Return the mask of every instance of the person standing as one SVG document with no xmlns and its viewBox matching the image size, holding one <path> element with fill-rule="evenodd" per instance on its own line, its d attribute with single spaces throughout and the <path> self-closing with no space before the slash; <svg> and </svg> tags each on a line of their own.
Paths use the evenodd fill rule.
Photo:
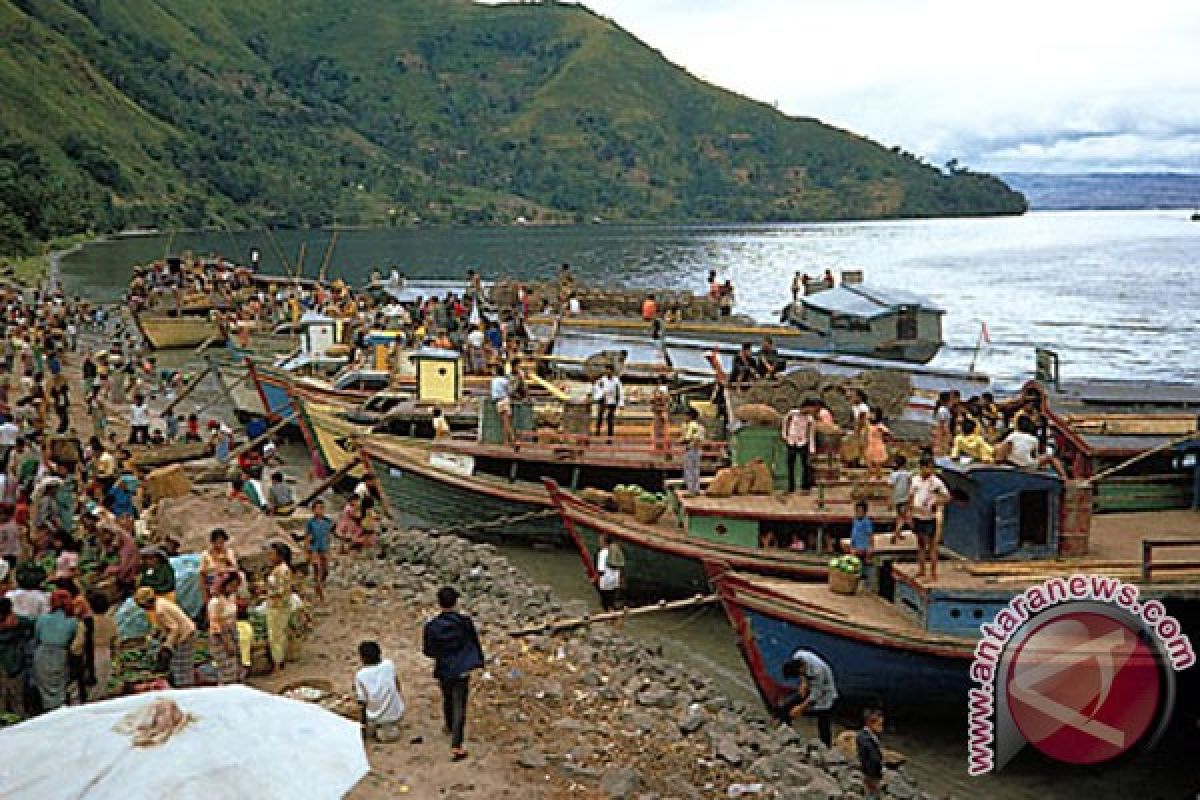
<svg viewBox="0 0 1200 800">
<path fill-rule="evenodd" d="M 704 427 L 699 421 L 699 412 L 694 408 L 688 407 L 683 432 L 684 455 L 683 464 L 683 476 L 685 491 L 688 496 L 695 496 L 699 494 L 700 488 L 701 457 L 705 433 Z"/>
<path fill-rule="evenodd" d="M 934 461 L 932 456 L 921 456 L 919 463 L 919 474 L 913 478 L 909 504 L 914 531 L 917 537 L 918 570 L 916 576 L 922 578 L 925 574 L 925 561 L 929 560 L 932 581 L 937 579 L 938 518 L 939 508 L 950 500 L 950 495 L 944 483 L 936 474 Z"/>
<path fill-rule="evenodd" d="M 501 422 L 503 439 L 503 444 L 515 444 L 515 434 L 513 429 L 512 414 L 511 385 L 502 365 L 498 365 L 495 369 L 490 388 L 490 394 Z"/>
<path fill-rule="evenodd" d="M 652 414 L 652 446 L 655 451 L 664 452 L 669 448 L 668 432 L 670 423 L 669 414 L 671 396 L 666 377 L 661 375 L 650 399 L 650 403 Z"/>
<path fill-rule="evenodd" d="M 901 531 L 912 526 L 909 502 L 912 487 L 913 473 L 908 469 L 906 457 L 902 454 L 895 457 L 895 465 L 887 480 L 891 488 L 892 503 L 895 516 L 895 525 L 892 537 L 892 543 L 898 543 Z"/>
<path fill-rule="evenodd" d="M 621 608 L 620 592 L 622 584 L 622 571 L 624 564 L 624 557 L 618 544 L 614 544 L 610 535 L 602 535 L 601 547 L 597 553 L 595 562 L 597 590 L 600 596 L 603 611 L 613 611 Z"/>
<path fill-rule="evenodd" d="M 139 393 L 134 396 L 134 401 L 130 408 L 130 431 L 129 444 L 149 444 L 149 431 L 151 420 L 149 407 L 143 394 Z"/>
<path fill-rule="evenodd" d="M 460 596 L 454 587 L 446 586 L 438 591 L 439 614 L 425 624 L 423 631 L 423 654 L 435 660 L 434 677 L 438 680 L 442 695 L 444 720 L 447 732 L 451 735 L 451 754 L 454 761 L 464 760 L 468 755 L 463 746 L 469 689 L 469 673 L 483 666 L 485 660 L 478 634 L 470 617 L 455 610 Z"/>
<path fill-rule="evenodd" d="M 241 583 L 240 576 L 235 572 L 227 572 L 218 579 L 206 607 L 208 619 L 210 647 L 219 685 L 226 685 L 239 682 L 241 675 L 239 633 L 237 623 L 238 608 L 236 596 Z"/>
<path fill-rule="evenodd" d="M 92 612 L 92 654 L 91 661 L 94 684 L 88 693 L 89 699 L 94 701 L 107 698 L 109 691 L 109 681 L 113 673 L 113 660 L 119 646 L 119 636 L 115 621 L 109 613 L 110 604 L 107 596 L 101 593 L 93 592 L 87 596 L 87 603 Z"/>
<path fill-rule="evenodd" d="M 78 621 L 69 614 L 73 599 L 66 589 L 57 589 L 50 595 L 50 611 L 37 617 L 34 632 L 33 680 L 41 699 L 42 711 L 53 711 L 66 703 L 69 677 L 68 664 L 68 649 L 77 634 Z"/>
<path fill-rule="evenodd" d="M 324 602 L 324 585 L 328 572 L 328 554 L 333 521 L 324 512 L 324 501 L 318 498 L 311 505 L 312 515 L 305 525 L 305 540 L 313 575 L 316 596 L 319 602 Z"/>
<path fill-rule="evenodd" d="M 616 377 L 613 365 L 609 363 L 605 368 L 605 372 L 596 385 L 600 399 L 600 411 L 597 419 L 596 436 L 600 435 L 602 421 L 606 424 L 607 436 L 611 439 L 615 434 L 615 424 L 617 409 L 624 406 L 624 398 L 623 389 L 620 379 Z"/>
<path fill-rule="evenodd" d="M 891 435 L 890 430 L 884 423 L 881 410 L 877 407 L 870 411 L 870 420 L 866 432 L 864 458 L 867 468 L 867 481 L 878 481 L 882 479 L 882 469 L 888 460 L 887 441 Z"/>
<path fill-rule="evenodd" d="M 266 616 L 268 639 L 274 673 L 284 669 L 288 650 L 288 626 L 291 615 L 292 575 L 291 565 L 292 557 L 291 549 L 285 544 L 277 542 L 271 544 L 268 555 L 272 567 L 267 579 L 267 605 Z"/>
<path fill-rule="evenodd" d="M 14 610 L 12 600 L 6 596 L 0 596 L 0 713 L 24 714 L 25 669 L 27 645 L 33 633 L 34 623 L 31 619 L 17 615 Z"/>
<path fill-rule="evenodd" d="M 810 399 L 806 399 L 799 409 L 791 409 L 783 419 L 781 433 L 788 450 L 787 464 L 788 476 L 788 491 L 793 494 L 796 490 L 796 464 L 799 459 L 801 471 L 801 489 L 806 492 L 810 490 L 814 484 L 811 463 L 811 456 L 816 450 L 816 424 L 814 414 L 815 403 Z"/>
<path fill-rule="evenodd" d="M 838 694 L 832 669 L 826 661 L 810 650 L 802 648 L 796 650 L 782 668 L 783 678 L 797 683 L 797 691 L 791 700 L 784 703 L 788 718 L 793 724 L 803 716 L 816 717 L 819 738 L 828 747 L 832 746 L 832 709 L 838 698 Z"/>
<path fill-rule="evenodd" d="M 884 727 L 884 714 L 880 709 L 868 708 L 863 711 L 864 724 L 855 737 L 856 750 L 863 775 L 864 791 L 864 800 L 880 800 L 884 763 L 882 746 L 879 737 Z"/>
</svg>

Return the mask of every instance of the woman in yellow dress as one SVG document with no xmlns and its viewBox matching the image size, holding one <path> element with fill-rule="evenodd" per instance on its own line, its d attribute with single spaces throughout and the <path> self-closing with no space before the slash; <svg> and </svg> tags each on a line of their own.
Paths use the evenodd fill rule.
<svg viewBox="0 0 1200 800">
<path fill-rule="evenodd" d="M 269 647 L 275 672 L 284 669 L 288 646 L 288 627 L 291 614 L 291 602 L 293 574 L 291 569 L 292 551 L 286 544 L 276 542 L 271 544 L 269 555 L 272 568 L 267 578 L 266 618 Z"/>
</svg>

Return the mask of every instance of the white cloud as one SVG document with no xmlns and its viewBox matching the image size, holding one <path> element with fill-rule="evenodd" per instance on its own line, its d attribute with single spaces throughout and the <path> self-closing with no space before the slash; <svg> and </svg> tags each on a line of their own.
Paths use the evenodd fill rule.
<svg viewBox="0 0 1200 800">
<path fill-rule="evenodd" d="M 1042 169 L 1047 163 L 1071 170 L 1153 167 L 1200 170 L 1195 134 L 1200 131 L 1200 78 L 1195 51 L 1200 38 L 1200 4 L 1191 0 L 1141 0 L 1136 3 L 1095 0 L 1008 0 L 1003 3 L 945 0 L 588 0 L 587 5 L 612 19 L 699 77 L 767 102 L 777 102 L 786 113 L 815 117 L 924 155 L 936 162 L 955 156 L 973 166 L 989 169 Z"/>
</svg>

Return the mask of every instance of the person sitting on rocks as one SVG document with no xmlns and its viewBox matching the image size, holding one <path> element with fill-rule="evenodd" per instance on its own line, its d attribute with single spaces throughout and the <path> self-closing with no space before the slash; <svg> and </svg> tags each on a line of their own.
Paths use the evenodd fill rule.
<svg viewBox="0 0 1200 800">
<path fill-rule="evenodd" d="M 383 659 L 380 646 L 376 641 L 363 641 L 359 646 L 358 650 L 363 666 L 356 674 L 354 682 L 355 694 L 362 711 L 362 721 L 367 736 L 384 743 L 394 742 L 400 737 L 398 728 L 406 709 L 402 688 L 392 659 Z"/>
</svg>

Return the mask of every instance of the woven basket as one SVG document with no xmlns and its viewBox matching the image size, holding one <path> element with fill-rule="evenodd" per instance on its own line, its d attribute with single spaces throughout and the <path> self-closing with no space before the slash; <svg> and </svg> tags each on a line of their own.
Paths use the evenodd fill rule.
<svg viewBox="0 0 1200 800">
<path fill-rule="evenodd" d="M 846 595 L 852 595 L 856 593 L 860 577 L 858 574 L 853 574 L 834 569 L 828 570 L 828 585 L 831 592 Z"/>
<path fill-rule="evenodd" d="M 644 524 L 654 524 L 665 512 L 666 508 L 665 504 L 660 502 L 647 502 L 640 500 L 636 500 L 634 507 L 634 516 L 637 521 Z"/>
<path fill-rule="evenodd" d="M 615 490 L 613 493 L 613 500 L 618 511 L 629 514 L 635 513 L 636 497 L 636 493 L 628 490 Z"/>
</svg>

